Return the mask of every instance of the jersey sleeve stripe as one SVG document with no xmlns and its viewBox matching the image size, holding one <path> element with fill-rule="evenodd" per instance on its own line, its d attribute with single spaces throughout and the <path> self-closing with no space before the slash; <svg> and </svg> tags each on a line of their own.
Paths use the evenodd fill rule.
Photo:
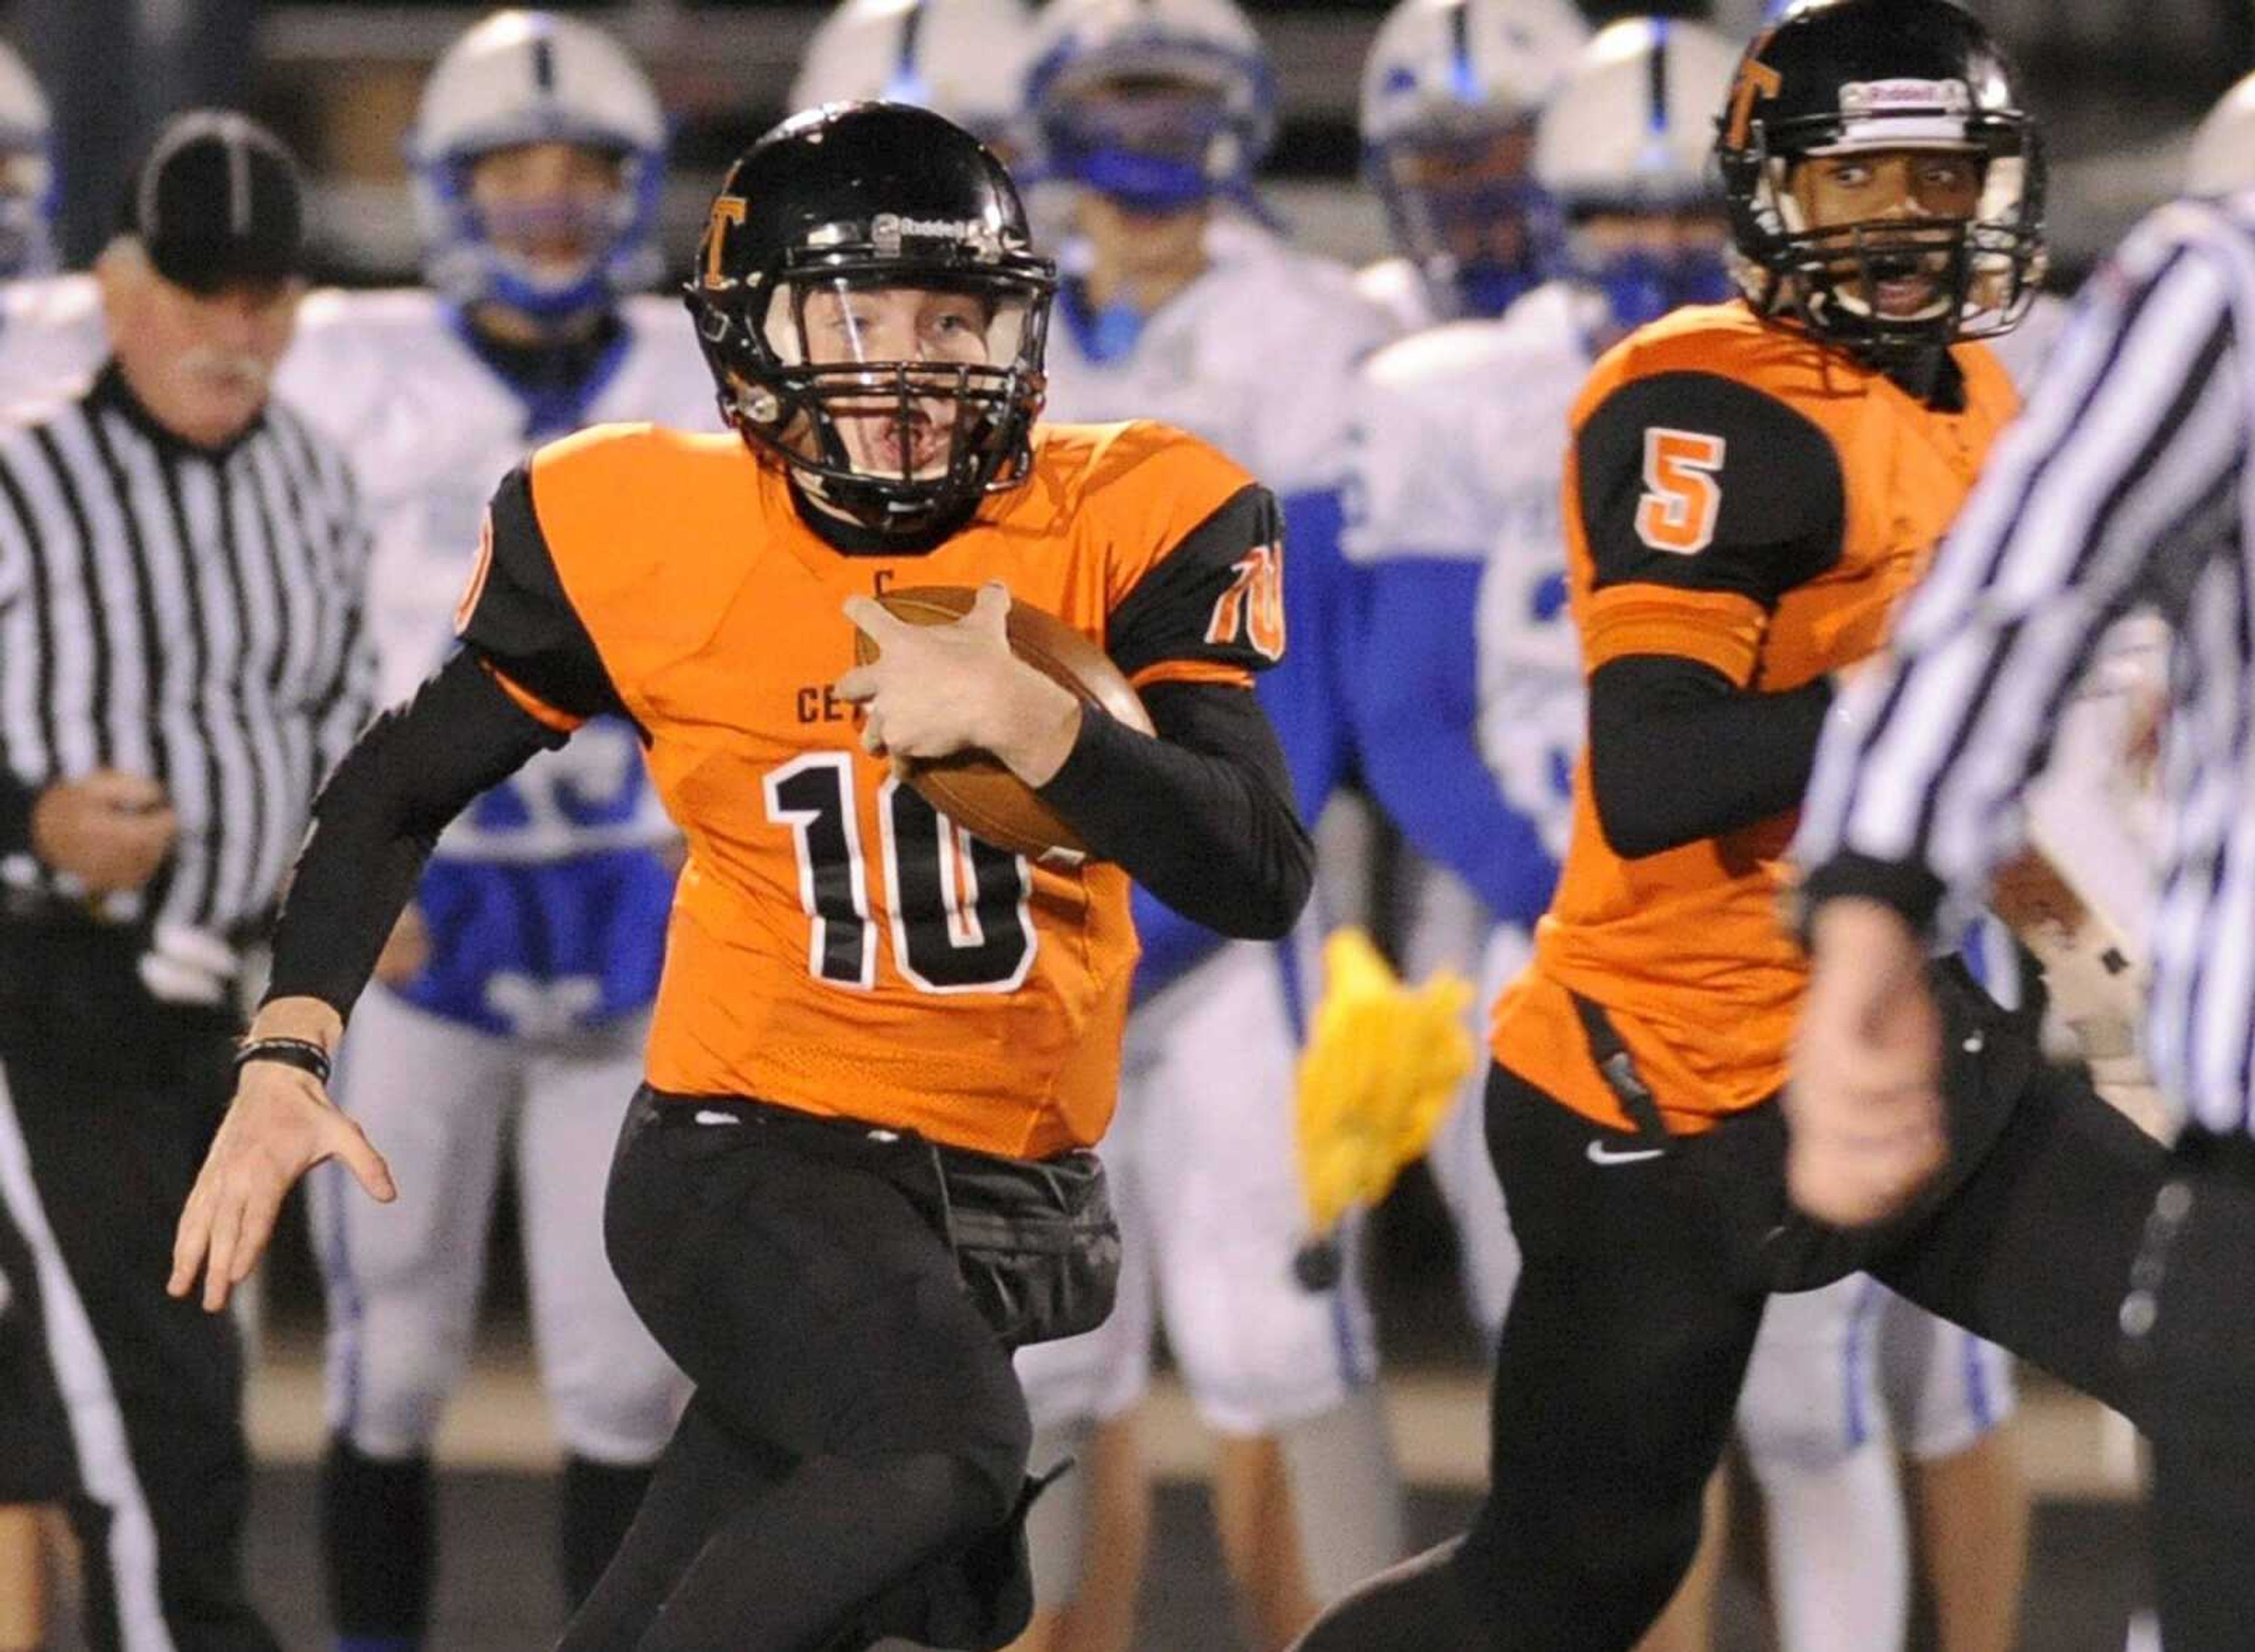
<svg viewBox="0 0 2255 1652">
<path fill-rule="evenodd" d="M 1208 683 L 1250 689 L 1254 683 L 1251 671 L 1220 662 L 1189 660 L 1166 660 L 1155 663 L 1135 672 L 1130 678 L 1131 685 L 1140 691 L 1156 684 L 1177 683 Z"/>
<path fill-rule="evenodd" d="M 1666 655 L 1691 659 L 1718 671 L 1735 685 L 1746 685 L 1753 672 L 1766 616 L 1758 602 L 1736 594 L 1622 585 L 1597 591 L 1591 599 L 1583 659 L 1585 676 L 1614 659 L 1634 655 Z"/>
<path fill-rule="evenodd" d="M 586 718 L 557 708 L 513 680 L 489 660 L 481 660 L 480 664 L 506 696 L 528 715 L 545 727 L 567 735 L 575 731 L 586 722 Z"/>
</svg>

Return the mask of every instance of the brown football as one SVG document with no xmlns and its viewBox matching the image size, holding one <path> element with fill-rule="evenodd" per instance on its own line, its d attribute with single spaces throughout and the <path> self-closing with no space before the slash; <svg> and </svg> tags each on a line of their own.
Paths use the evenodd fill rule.
<svg viewBox="0 0 2255 1652">
<path fill-rule="evenodd" d="M 934 807 L 984 840 L 1036 860 L 1056 850 L 1082 856 L 1087 849 L 1071 826 L 1002 763 L 983 752 L 974 750 L 910 765 L 908 781 Z M 1078 697 L 1143 734 L 1154 732 L 1149 715 L 1132 685 L 1096 643 L 1044 610 L 1014 600 L 1006 625 L 1012 653 Z M 875 598 L 890 614 L 912 624 L 950 623 L 969 611 L 978 594 L 971 587 L 896 587 Z M 875 658 L 880 650 L 873 638 L 856 629 L 854 645 L 857 664 Z"/>
</svg>

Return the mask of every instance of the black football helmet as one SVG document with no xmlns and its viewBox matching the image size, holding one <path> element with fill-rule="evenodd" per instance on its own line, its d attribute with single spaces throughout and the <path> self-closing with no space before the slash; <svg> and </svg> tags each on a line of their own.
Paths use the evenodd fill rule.
<svg viewBox="0 0 2255 1652">
<path fill-rule="evenodd" d="M 884 102 L 827 105 L 793 117 L 760 138 L 734 162 L 715 200 L 685 296 L 716 383 L 722 415 L 755 451 L 787 464 L 809 490 L 870 527 L 909 536 L 967 518 L 986 495 L 1022 482 L 1030 469 L 1029 430 L 1044 398 L 1043 352 L 1056 269 L 1031 251 L 1024 207 L 1003 165 L 966 132 L 930 111 Z M 855 318 L 882 294 L 903 290 L 971 299 L 951 306 L 945 348 L 887 350 Z M 884 441 L 849 440 L 842 421 L 883 432 Z"/>
<path fill-rule="evenodd" d="M 1818 335 L 1872 356 L 1899 356 L 2008 331 L 2024 314 L 2040 283 L 2046 258 L 2042 226 L 2046 172 L 2040 135 L 2025 108 L 2015 73 L 1981 24 L 1948 0 L 1804 0 L 1753 40 L 1742 58 L 1732 95 L 1718 118 L 1718 159 L 1728 200 L 1739 286 L 1758 312 L 1791 316 Z M 1939 150 L 1973 154 L 1980 161 L 1982 193 L 1970 218 L 1905 217 L 1812 226 L 1791 187 L 1795 167 L 1809 158 L 1896 150 Z M 1935 297 L 1914 315 L 1885 315 L 1874 297 L 1885 281 L 1914 273 L 1932 280 Z"/>
</svg>

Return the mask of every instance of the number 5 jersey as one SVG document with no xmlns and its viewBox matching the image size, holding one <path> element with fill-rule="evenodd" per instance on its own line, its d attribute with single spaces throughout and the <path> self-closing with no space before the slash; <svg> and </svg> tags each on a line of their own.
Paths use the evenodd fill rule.
<svg viewBox="0 0 2255 1652">
<path fill-rule="evenodd" d="M 1851 666 L 1883 644 L 1896 603 L 1920 576 L 2017 400 L 2006 372 L 1982 344 L 1958 344 L 1941 368 L 1956 395 L 1921 401 L 1882 372 L 1736 305 L 1684 308 L 1630 336 L 1603 357 L 1577 403 L 1563 491 L 1570 601 L 1586 677 L 1631 656 L 1694 661 L 1742 691 L 1783 694 Z M 1598 819 L 1587 752 L 1576 763 L 1571 833 L 1556 896 L 1536 931 L 1535 961 L 1498 1002 L 1492 1047 L 1501 1064 L 1590 1118 L 1619 1128 L 1628 1121 L 1600 1072 L 1570 994 L 1605 1009 L 1671 1129 L 1695 1131 L 1774 1094 L 1784 1081 L 1789 1035 L 1808 967 L 1782 917 L 1794 811 L 1654 854 L 1618 853 Z M 1705 765 L 1745 764 L 1745 753 L 1686 753 Z"/>
</svg>

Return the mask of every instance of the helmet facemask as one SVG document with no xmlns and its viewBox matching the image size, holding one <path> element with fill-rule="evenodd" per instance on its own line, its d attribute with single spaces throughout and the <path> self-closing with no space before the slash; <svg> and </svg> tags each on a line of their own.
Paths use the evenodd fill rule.
<svg viewBox="0 0 2255 1652">
<path fill-rule="evenodd" d="M 1854 108 L 1858 86 L 1844 88 L 1842 118 L 1750 123 L 1746 146 L 1720 155 L 1731 193 L 1739 284 L 1759 310 L 1793 316 L 1819 335 L 1878 359 L 1899 358 L 2007 332 L 2026 314 L 2046 266 L 2041 226 L 2043 166 L 2039 138 L 2024 116 L 1973 111 L 1959 84 L 1937 81 L 1928 102 L 1881 109 Z M 1978 177 L 1978 195 L 1963 216 L 1915 213 L 1813 223 L 1795 188 L 1799 168 L 1827 158 L 1907 156 L 1911 164 L 1935 153 L 1967 158 Z"/>
<path fill-rule="evenodd" d="M 1041 150 L 1037 174 L 1099 193 L 1131 212 L 1156 216 L 1193 210 L 1219 198 L 1260 214 L 1252 179 L 1275 133 L 1275 86 L 1265 58 L 1218 41 L 1160 31 L 1077 51 L 1060 48 L 1035 66 L 1028 95 Z"/>
<path fill-rule="evenodd" d="M 432 284 L 461 301 L 498 304 L 543 322 L 561 323 L 607 308 L 621 295 L 649 285 L 663 271 L 654 235 L 664 173 L 661 158 L 605 142 L 562 137 L 535 142 L 559 142 L 601 159 L 614 172 L 611 185 L 598 194 L 566 190 L 524 200 L 481 200 L 477 180 L 481 167 L 507 164 L 511 151 L 530 150 L 533 144 L 494 145 L 441 157 L 424 168 L 425 186 L 451 228 L 446 241 L 430 257 Z M 559 261 L 535 251 L 544 243 L 573 243 L 575 256 Z"/>
<path fill-rule="evenodd" d="M 1532 177 L 1535 121 L 1529 116 L 1404 132 L 1366 149 L 1365 172 L 1385 207 L 1396 245 L 1423 275 L 1430 291 L 1445 298 L 1456 316 L 1495 316 L 1555 271 L 1560 249 L 1556 207 Z"/>
<path fill-rule="evenodd" d="M 1635 330 L 1684 306 L 1718 303 L 1731 297 L 1733 289 L 1727 256 L 1728 236 L 1718 203 L 1711 194 L 1677 200 L 1640 199 L 1614 201 L 1584 200 L 1566 206 L 1565 263 L 1576 280 L 1604 296 L 1612 325 L 1621 331 Z"/>
<path fill-rule="evenodd" d="M 895 240 L 889 256 L 874 248 L 809 247 L 762 289 L 703 308 L 699 336 L 723 383 L 722 412 L 750 444 L 787 465 L 808 493 L 861 522 L 889 531 L 915 533 L 967 517 L 985 496 L 1022 482 L 1030 464 L 1030 427 L 1043 399 L 1042 362 L 1053 281 L 1044 261 L 1006 254 L 992 267 L 918 260 Z"/>
</svg>

